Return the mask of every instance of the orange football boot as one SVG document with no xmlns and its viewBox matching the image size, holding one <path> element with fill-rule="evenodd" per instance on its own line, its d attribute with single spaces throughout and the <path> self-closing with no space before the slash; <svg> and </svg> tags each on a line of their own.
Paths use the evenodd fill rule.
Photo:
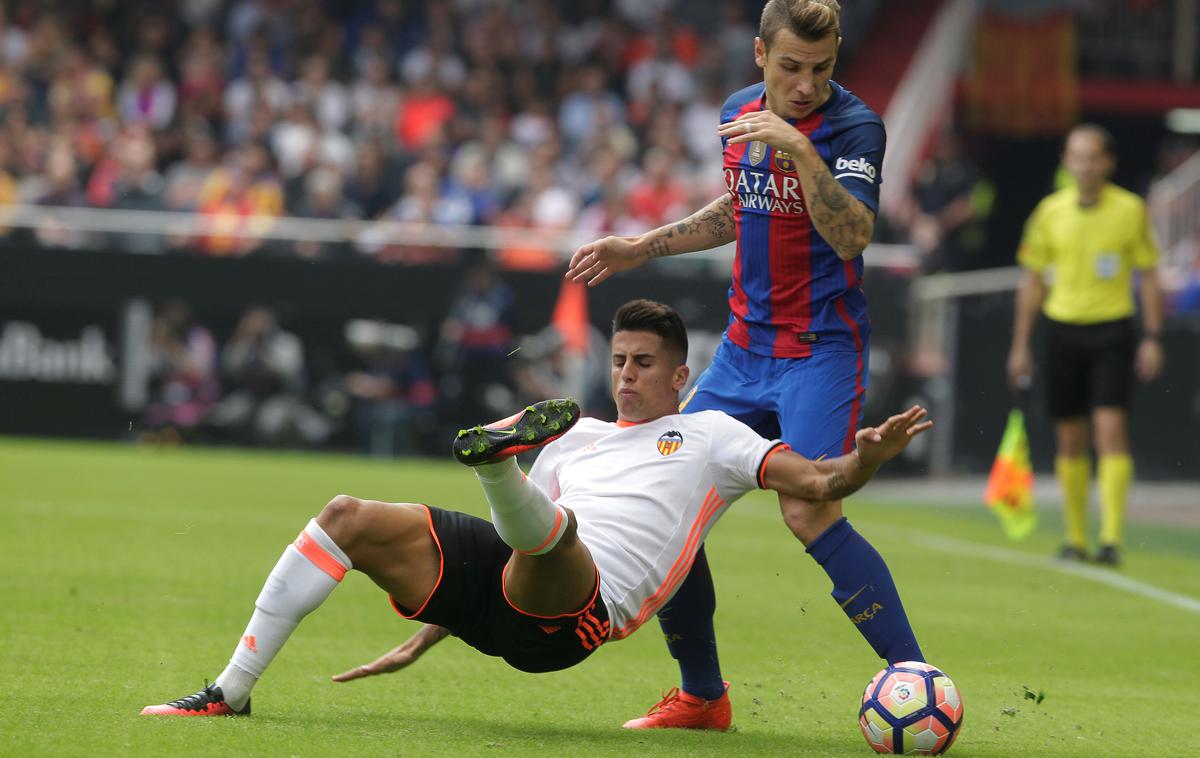
<svg viewBox="0 0 1200 758">
<path fill-rule="evenodd" d="M 731 702 L 728 694 L 729 682 L 725 682 L 725 691 L 720 698 L 713 700 L 705 700 L 682 691 L 677 687 L 670 690 L 663 699 L 649 710 L 646 716 L 627 721 L 623 726 L 629 729 L 676 728 L 700 729 L 725 731 L 730 727 L 732 716 Z"/>
</svg>

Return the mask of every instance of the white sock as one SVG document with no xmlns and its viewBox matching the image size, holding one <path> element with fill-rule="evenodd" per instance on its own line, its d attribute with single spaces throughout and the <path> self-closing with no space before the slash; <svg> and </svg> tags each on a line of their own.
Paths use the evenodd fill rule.
<svg viewBox="0 0 1200 758">
<path fill-rule="evenodd" d="M 516 551 L 537 556 L 549 552 L 559 542 L 568 525 L 567 514 L 521 471 L 513 457 L 499 462 L 475 466 L 474 470 L 482 486 L 490 506 L 493 524 L 502 540 Z"/>
<path fill-rule="evenodd" d="M 268 577 L 255 603 L 255 610 L 234 652 L 229 664 L 215 682 L 222 690 L 226 702 L 236 710 L 240 710 L 249 698 L 251 689 L 304 616 L 317 608 L 329 595 L 353 564 L 313 518 L 292 545 L 288 546 Z"/>
</svg>

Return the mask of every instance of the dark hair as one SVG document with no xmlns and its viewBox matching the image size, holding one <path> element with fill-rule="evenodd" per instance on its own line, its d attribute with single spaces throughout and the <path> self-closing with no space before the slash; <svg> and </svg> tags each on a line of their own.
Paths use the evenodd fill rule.
<svg viewBox="0 0 1200 758">
<path fill-rule="evenodd" d="M 1081 123 L 1072 128 L 1067 135 L 1068 140 L 1073 135 L 1079 133 L 1090 134 L 1096 136 L 1101 142 L 1102 148 L 1107 155 L 1112 158 L 1116 158 L 1116 144 L 1115 139 L 1110 131 L 1105 127 L 1095 123 Z"/>
<path fill-rule="evenodd" d="M 659 335 L 668 351 L 679 356 L 679 364 L 686 362 L 688 347 L 687 332 L 682 320 L 678 313 L 668 305 L 645 299 L 637 299 L 626 303 L 617 310 L 613 322 L 612 334 L 622 331 L 643 331 Z"/>
<path fill-rule="evenodd" d="M 768 47 L 779 29 L 787 28 L 802 39 L 811 42 L 819 41 L 831 33 L 840 39 L 840 6 L 837 0 L 768 0 L 763 9 L 760 21 L 759 36 Z"/>
</svg>

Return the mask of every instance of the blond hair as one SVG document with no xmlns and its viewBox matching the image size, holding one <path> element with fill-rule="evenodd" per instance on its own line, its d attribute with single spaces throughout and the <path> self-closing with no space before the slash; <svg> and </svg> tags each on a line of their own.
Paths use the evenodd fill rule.
<svg viewBox="0 0 1200 758">
<path fill-rule="evenodd" d="M 760 21 L 759 37 L 763 40 L 764 44 L 769 46 L 778 30 L 786 28 L 805 41 L 814 42 L 821 40 L 831 33 L 840 39 L 840 5 L 837 0 L 768 0 L 763 9 Z"/>
</svg>

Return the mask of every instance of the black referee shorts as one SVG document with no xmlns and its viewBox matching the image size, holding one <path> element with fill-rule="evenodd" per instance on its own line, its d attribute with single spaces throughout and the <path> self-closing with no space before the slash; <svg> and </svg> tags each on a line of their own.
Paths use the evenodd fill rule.
<svg viewBox="0 0 1200 758">
<path fill-rule="evenodd" d="M 1133 318 L 1083 325 L 1070 324 L 1047 319 L 1048 405 L 1051 418 L 1062 419 L 1086 416 L 1096 407 L 1115 407 L 1127 409 L 1131 407 L 1135 385 L 1134 368 L 1136 337 Z"/>
<path fill-rule="evenodd" d="M 403 607 L 392 598 L 393 608 L 404 617 L 442 626 L 471 646 L 488 655 L 500 657 L 516 669 L 532 673 L 555 671 L 571 667 L 582 661 L 607 640 L 610 628 L 608 612 L 599 592 L 599 574 L 591 600 L 579 613 L 550 617 L 537 616 L 520 611 L 507 600 L 503 588 L 503 572 L 513 550 L 500 539 L 491 522 L 465 514 L 428 506 L 431 532 L 439 548 L 442 564 L 437 585 L 422 607 L 414 610 Z"/>
</svg>

